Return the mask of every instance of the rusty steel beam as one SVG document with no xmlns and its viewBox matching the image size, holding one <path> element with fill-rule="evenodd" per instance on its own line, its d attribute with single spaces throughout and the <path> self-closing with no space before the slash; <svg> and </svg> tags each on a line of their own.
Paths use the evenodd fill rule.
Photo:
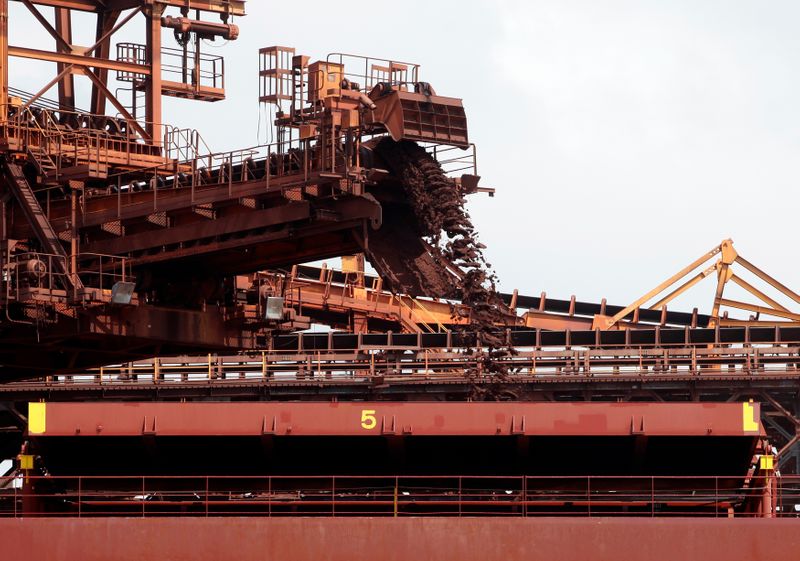
<svg viewBox="0 0 800 561">
<path fill-rule="evenodd" d="M 65 9 L 92 12 L 102 11 L 112 6 L 115 7 L 120 6 L 131 7 L 141 3 L 143 0 L 110 0 L 107 2 L 99 0 L 31 0 L 31 4 Z"/>
<path fill-rule="evenodd" d="M 148 50 L 149 73 L 145 82 L 145 121 L 147 121 L 148 134 L 154 142 L 160 145 L 158 130 L 162 121 L 162 82 L 161 51 L 162 47 L 161 28 L 161 15 L 164 7 L 153 4 L 147 7 L 144 12 L 147 21 L 146 28 L 146 42 Z"/>
<path fill-rule="evenodd" d="M 20 0 L 42 26 L 56 41 L 57 47 L 60 52 L 67 52 L 71 51 L 71 27 L 70 23 L 66 21 L 65 11 L 61 8 L 56 8 L 56 24 L 57 28 L 53 28 L 49 21 L 42 15 L 30 0 Z"/>
<path fill-rule="evenodd" d="M 72 44 L 73 40 L 71 11 L 56 7 L 55 12 L 56 33 L 60 40 L 57 40 L 57 51 L 63 53 L 72 51 Z M 75 82 L 73 73 L 70 70 L 59 82 L 58 94 L 59 96 L 59 107 L 74 111 L 76 106 L 75 101 Z M 56 65 L 59 74 L 72 65 L 60 63 Z M 31 6 L 31 9 L 36 9 Z"/>
<path fill-rule="evenodd" d="M 245 15 L 245 0 L 156 0 L 156 3 L 166 6 L 181 7 L 185 7 L 191 10 L 197 10 L 214 13 L 228 13 L 232 15 L 239 16 Z"/>
<path fill-rule="evenodd" d="M 45 519 L 0 519 L 0 536 L 9 559 L 33 559 L 51 561 L 64 559 L 142 561 L 168 558 L 174 561 L 251 561 L 273 559 L 348 561 L 372 556 L 383 561 L 418 561 L 425 558 L 441 561 L 676 561 L 773 561 L 777 559 L 793 559 L 800 548 L 800 520 L 791 518 L 775 519 L 743 518 L 738 519 L 621 517 L 617 518 L 495 518 L 491 517 L 445 518 L 363 518 L 355 517 L 302 519 L 282 518 L 230 518 L 222 519 L 162 517 L 150 519 L 122 518 Z"/>
<path fill-rule="evenodd" d="M 8 68 L 8 48 L 9 8 L 8 4 L 9 0 L 0 0 L 0 99 L 4 100 L 0 105 L 0 121 L 5 122 L 8 117 L 8 106 L 5 100 L 9 100 L 9 85 L 8 81 L 9 77 Z"/>
<path fill-rule="evenodd" d="M 255 436 L 268 434 L 299 436 L 370 436 L 392 434 L 427 436 L 525 435 L 530 436 L 690 436 L 757 437 L 766 435 L 760 420 L 760 405 L 755 403 L 714 404 L 672 403 L 410 403 L 384 402 L 329 403 L 142 403 L 49 403 L 35 407 L 37 419 L 31 418 L 30 438 L 64 437 L 78 434 L 83 437 L 142 436 L 144 428 L 158 436 Z"/>
<path fill-rule="evenodd" d="M 240 199 L 248 197 L 271 197 L 280 199 L 281 190 L 296 186 L 302 179 L 294 175 L 272 179 L 270 189 L 265 189 L 264 180 L 242 182 L 233 184 L 230 189 L 225 185 L 216 185 L 202 189 L 194 189 L 187 187 L 160 190 L 154 194 L 152 190 L 113 196 L 88 197 L 84 202 L 81 223 L 82 227 L 100 226 L 113 220 L 129 220 L 146 217 L 156 212 L 178 212 L 198 206 L 236 202 Z M 51 206 L 50 219 L 56 229 L 68 228 L 69 216 L 67 205 L 61 201 L 52 201 Z"/>
<path fill-rule="evenodd" d="M 17 46 L 8 46 L 8 55 L 24 58 L 66 64 L 70 64 L 87 68 L 91 67 L 109 70 L 121 71 L 149 75 L 151 71 L 149 67 L 127 62 L 73 54 L 67 53 L 58 53 Z"/>
<path fill-rule="evenodd" d="M 154 0 L 109 0 L 105 1 L 99 0 L 31 0 L 32 4 L 80 11 L 97 12 L 123 10 L 155 3 L 164 6 L 169 6 L 181 8 L 185 7 L 191 10 L 199 10 L 212 13 L 228 14 L 236 16 L 245 16 L 245 0 Z"/>
<path fill-rule="evenodd" d="M 98 15 L 96 25 L 95 45 L 84 53 L 88 56 L 95 52 L 95 58 L 106 59 L 110 58 L 111 36 L 141 10 L 136 9 L 124 18 L 122 22 L 116 24 L 121 12 L 103 12 Z M 93 84 L 91 98 L 90 106 L 92 113 L 100 115 L 105 114 L 106 108 L 106 97 L 100 90 L 97 85 Z M 108 81 L 108 69 L 94 67 L 93 70 L 101 82 L 107 87 Z"/>
<path fill-rule="evenodd" d="M 212 221 L 201 221 L 167 229 L 163 231 L 157 230 L 91 243 L 86 246 L 86 252 L 118 255 L 183 242 L 195 241 L 223 235 L 307 219 L 312 215 L 309 202 L 303 201 L 274 207 L 263 210 L 237 213 L 226 217 L 220 217 Z"/>
</svg>

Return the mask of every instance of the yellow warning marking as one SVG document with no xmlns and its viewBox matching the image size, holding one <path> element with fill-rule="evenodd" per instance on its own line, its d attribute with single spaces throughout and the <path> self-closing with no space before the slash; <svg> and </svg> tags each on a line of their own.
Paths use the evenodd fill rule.
<svg viewBox="0 0 800 561">
<path fill-rule="evenodd" d="M 18 456 L 19 464 L 19 468 L 25 470 L 29 470 L 34 469 L 34 455 L 26 455 L 22 454 Z"/>
<path fill-rule="evenodd" d="M 743 431 L 748 432 L 759 432 L 759 423 L 757 418 L 756 420 L 756 413 L 754 405 L 751 403 L 746 402 L 742 404 L 743 406 L 742 416 L 743 424 Z"/>
<path fill-rule="evenodd" d="M 29 434 L 43 434 L 46 430 L 46 403 L 38 403 L 29 403 L 28 418 L 28 430 Z"/>
</svg>

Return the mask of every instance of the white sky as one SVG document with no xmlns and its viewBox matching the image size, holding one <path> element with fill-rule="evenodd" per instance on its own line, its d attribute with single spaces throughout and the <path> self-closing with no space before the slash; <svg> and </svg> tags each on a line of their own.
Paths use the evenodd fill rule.
<svg viewBox="0 0 800 561">
<path fill-rule="evenodd" d="M 401 2 L 307 1 L 302 3 L 250 0 L 247 17 L 239 20 L 241 38 L 222 49 L 208 49 L 226 56 L 228 100 L 214 104 L 167 100 L 164 121 L 198 128 L 213 150 L 233 149 L 258 143 L 257 48 L 275 44 L 287 45 L 318 59 L 335 50 L 422 63 L 422 79 L 432 83 L 439 94 L 464 98 L 472 140 L 477 144 L 483 184 L 497 189 L 497 197 L 474 196 L 469 207 L 504 289 L 560 297 L 627 303 L 729 236 L 741 254 L 798 291 L 800 272 L 796 251 L 800 149 L 800 33 L 800 3 L 790 1 L 572 0 L 526 1 L 405 0 Z M 19 87 L 44 83 L 42 67 L 26 62 L 10 67 Z M 711 284 L 681 301 L 682 307 L 709 309 Z M 11 43 L 33 36 L 35 25 L 12 19 Z M 165 45 L 172 45 L 171 34 L 165 33 Z"/>
</svg>

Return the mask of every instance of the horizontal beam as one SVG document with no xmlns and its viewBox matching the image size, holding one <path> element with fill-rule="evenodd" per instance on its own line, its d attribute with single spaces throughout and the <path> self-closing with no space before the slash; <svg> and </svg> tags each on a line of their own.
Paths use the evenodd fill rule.
<svg viewBox="0 0 800 561">
<path fill-rule="evenodd" d="M 32 4 L 73 10 L 88 11 L 94 12 L 103 9 L 103 3 L 99 2 L 96 0 L 32 0 Z"/>
<path fill-rule="evenodd" d="M 245 0 L 157 0 L 153 1 L 141 0 L 109 0 L 105 1 L 93 0 L 31 0 L 32 4 L 76 10 L 92 12 L 124 10 L 148 5 L 154 3 L 169 7 L 186 7 L 192 10 L 199 10 L 214 13 L 228 13 L 235 16 L 245 16 Z"/>
<path fill-rule="evenodd" d="M 551 436 L 629 436 L 636 433 L 654 436 L 714 436 L 757 437 L 765 434 L 760 422 L 760 405 L 753 403 L 698 404 L 694 403 L 408 403 L 386 402 L 314 403 L 169 403 L 37 403 L 29 414 L 29 437 L 34 438 L 67 437 L 79 435 L 83 438 L 138 437 L 148 434 L 156 436 L 259 436 L 269 434 L 287 436 L 377 436 L 389 434 L 421 436 L 485 436 L 508 435 Z"/>
<path fill-rule="evenodd" d="M 166 6 L 179 7 L 187 7 L 192 10 L 198 10 L 215 13 L 228 13 L 235 16 L 241 16 L 245 15 L 245 0 L 156 0 L 156 3 Z"/>
<path fill-rule="evenodd" d="M 205 239 L 289 223 L 306 219 L 311 216 L 311 209 L 308 202 L 302 201 L 256 211 L 190 223 L 160 231 L 153 231 L 125 236 L 117 239 L 105 240 L 86 245 L 84 250 L 88 253 L 111 254 L 116 255 L 189 241 Z"/>
<path fill-rule="evenodd" d="M 96 68 L 115 71 L 129 72 L 149 76 L 151 72 L 149 67 L 132 63 L 107 59 L 64 53 L 59 53 L 16 46 L 9 46 L 8 51 L 9 56 L 66 64 L 72 64 L 76 66 Z"/>
</svg>

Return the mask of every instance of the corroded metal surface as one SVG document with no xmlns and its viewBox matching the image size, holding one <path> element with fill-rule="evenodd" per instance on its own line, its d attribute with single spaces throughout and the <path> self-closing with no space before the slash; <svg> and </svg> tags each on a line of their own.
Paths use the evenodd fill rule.
<svg viewBox="0 0 800 561">
<path fill-rule="evenodd" d="M 557 436 L 627 436 L 639 434 L 650 436 L 764 436 L 760 421 L 760 405 L 755 403 L 660 404 L 656 403 L 444 403 L 353 402 L 347 403 L 169 403 L 34 403 L 42 424 L 28 431 L 31 438 L 69 437 L 100 438 L 119 436 L 211 436 L 218 435 L 365 436 L 400 434 L 417 436 L 498 435 Z"/>
<path fill-rule="evenodd" d="M 137 561 L 160 559 L 175 561 L 261 561 L 265 559 L 332 561 L 378 558 L 384 561 L 554 561 L 676 561 L 769 561 L 793 558 L 800 547 L 800 524 L 797 520 L 651 519 L 634 518 L 594 519 L 448 519 L 426 518 L 372 519 L 368 518 L 316 519 L 255 519 L 227 518 L 222 525 L 218 519 L 188 518 L 141 519 L 79 519 L 0 520 L 0 536 L 8 559 L 107 561 Z"/>
</svg>

